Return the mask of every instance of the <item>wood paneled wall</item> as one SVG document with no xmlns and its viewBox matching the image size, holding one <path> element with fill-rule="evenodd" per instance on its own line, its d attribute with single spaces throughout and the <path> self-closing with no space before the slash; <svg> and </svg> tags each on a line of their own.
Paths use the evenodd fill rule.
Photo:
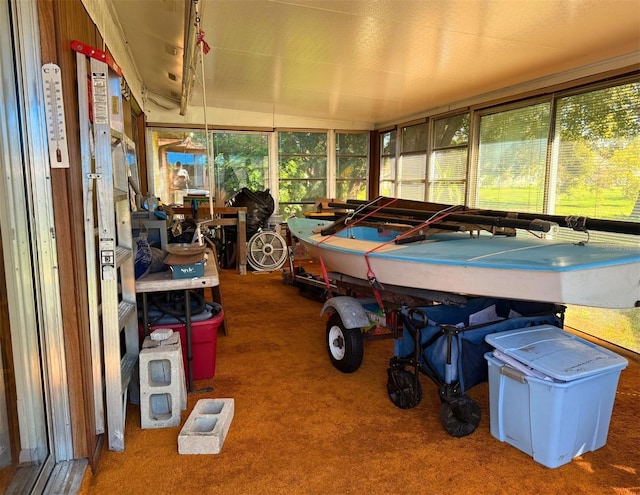
<svg viewBox="0 0 640 495">
<path fill-rule="evenodd" d="M 48 0 L 38 2 L 39 9 L 42 63 L 57 63 L 61 69 L 70 168 L 66 169 L 52 169 L 52 186 L 61 293 L 62 314 L 70 404 L 74 458 L 88 457 L 94 466 L 98 442 L 95 432 L 92 373 L 87 294 L 82 187 L 79 134 L 75 52 L 71 48 L 70 44 L 75 38 L 92 46 L 99 46 L 100 42 L 96 29 L 79 0 Z"/>
</svg>

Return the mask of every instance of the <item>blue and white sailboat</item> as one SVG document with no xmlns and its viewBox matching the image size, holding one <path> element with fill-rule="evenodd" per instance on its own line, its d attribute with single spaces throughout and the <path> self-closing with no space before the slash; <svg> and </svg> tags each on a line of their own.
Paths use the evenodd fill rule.
<svg viewBox="0 0 640 495">
<path fill-rule="evenodd" d="M 545 239 L 527 235 L 496 235 L 480 229 L 472 232 L 465 227 L 456 232 L 449 217 L 436 228 L 433 223 L 411 227 L 403 226 L 403 219 L 386 216 L 381 222 L 379 210 L 376 221 L 360 216 L 349 215 L 339 222 L 306 218 L 289 218 L 288 225 L 289 232 L 303 244 L 311 255 L 322 260 L 327 269 L 360 279 L 373 279 L 376 283 L 469 295 L 547 302 L 605 308 L 632 308 L 640 305 L 640 243 L 627 246 L 594 242 L 578 243 Z M 475 224 L 477 217 L 455 217 L 460 223 Z M 435 233 L 424 235 L 433 225 Z M 630 224 L 634 234 L 637 226 Z"/>
</svg>

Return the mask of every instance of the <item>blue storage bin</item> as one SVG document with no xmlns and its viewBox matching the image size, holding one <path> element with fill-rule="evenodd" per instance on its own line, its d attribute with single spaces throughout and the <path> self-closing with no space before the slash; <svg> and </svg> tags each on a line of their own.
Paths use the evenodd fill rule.
<svg viewBox="0 0 640 495">
<path fill-rule="evenodd" d="M 492 436 L 515 447 L 529 455 L 537 462 L 549 468 L 556 468 L 569 462 L 575 457 L 602 447 L 606 442 L 620 373 L 628 364 L 627 360 L 606 349 L 553 326 L 544 325 L 486 336 L 486 341 L 498 351 L 485 353 L 488 365 L 490 400 L 490 426 Z M 516 360 L 511 365 L 495 357 L 502 352 L 508 360 Z"/>
</svg>

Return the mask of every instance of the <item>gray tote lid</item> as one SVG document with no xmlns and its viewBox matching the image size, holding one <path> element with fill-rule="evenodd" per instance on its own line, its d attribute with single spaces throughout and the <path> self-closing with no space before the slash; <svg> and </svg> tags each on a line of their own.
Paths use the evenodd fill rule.
<svg viewBox="0 0 640 495">
<path fill-rule="evenodd" d="M 485 337 L 486 341 L 496 349 L 528 366 L 560 381 L 569 381 L 617 369 L 622 369 L 628 365 L 627 360 L 607 349 L 550 325 L 543 325 L 490 334 Z"/>
</svg>

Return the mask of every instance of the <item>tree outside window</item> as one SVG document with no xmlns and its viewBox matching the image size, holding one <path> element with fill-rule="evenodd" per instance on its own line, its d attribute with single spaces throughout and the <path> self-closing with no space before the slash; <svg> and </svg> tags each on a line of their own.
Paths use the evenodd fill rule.
<svg viewBox="0 0 640 495">
<path fill-rule="evenodd" d="M 313 132 L 278 132 L 279 162 L 278 167 L 279 175 L 279 214 L 286 218 L 292 215 L 301 215 L 305 211 L 310 211 L 318 198 L 325 198 L 327 194 L 327 133 Z"/>
</svg>

